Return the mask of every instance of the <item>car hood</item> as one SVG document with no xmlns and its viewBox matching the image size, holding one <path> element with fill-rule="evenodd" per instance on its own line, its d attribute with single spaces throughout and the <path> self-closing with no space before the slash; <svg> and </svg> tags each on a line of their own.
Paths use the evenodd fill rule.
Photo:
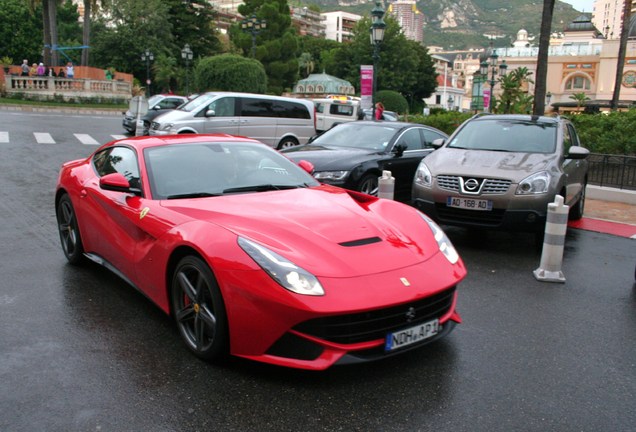
<svg viewBox="0 0 636 432">
<path fill-rule="evenodd" d="M 380 158 L 382 154 L 375 150 L 324 145 L 311 144 L 301 146 L 293 147 L 283 153 L 294 162 L 304 160 L 311 162 L 314 166 L 315 171 L 336 170 L 348 170 L 355 166 L 367 161 Z"/>
<path fill-rule="evenodd" d="M 426 261 L 440 251 L 429 227 L 413 208 L 393 201 L 381 200 L 338 188 L 323 185 L 315 188 L 242 194 L 198 199 L 162 201 L 162 206 L 183 214 L 190 220 L 203 221 L 221 226 L 237 235 L 256 241 L 318 276 L 338 277 L 342 275 L 357 276 L 373 274 L 410 266 Z"/>
<path fill-rule="evenodd" d="M 442 148 L 431 153 L 425 160 L 426 165 L 431 171 L 432 175 L 436 176 L 441 174 L 509 179 L 514 182 L 518 182 L 533 173 L 544 170 L 551 171 L 558 158 L 557 154 L 505 152 Z"/>
<path fill-rule="evenodd" d="M 176 109 L 168 111 L 163 112 L 154 120 L 162 123 L 166 123 L 178 121 L 186 119 L 193 119 L 193 113 Z"/>
</svg>

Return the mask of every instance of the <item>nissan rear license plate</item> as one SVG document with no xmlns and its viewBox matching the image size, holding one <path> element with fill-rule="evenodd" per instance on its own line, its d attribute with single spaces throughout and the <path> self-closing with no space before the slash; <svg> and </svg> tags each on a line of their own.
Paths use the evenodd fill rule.
<svg viewBox="0 0 636 432">
<path fill-rule="evenodd" d="M 485 211 L 492 211 L 492 200 L 482 200 L 469 198 L 457 197 L 447 197 L 447 206 L 450 207 L 465 209 Z"/>
<path fill-rule="evenodd" d="M 436 335 L 440 330 L 439 320 L 436 319 L 431 321 L 398 331 L 390 333 L 386 336 L 385 345 L 385 351 L 390 351 L 416 343 Z"/>
</svg>

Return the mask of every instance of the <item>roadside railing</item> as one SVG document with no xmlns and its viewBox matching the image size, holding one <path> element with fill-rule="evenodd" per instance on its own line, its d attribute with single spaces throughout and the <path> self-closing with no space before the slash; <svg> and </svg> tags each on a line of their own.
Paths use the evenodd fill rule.
<svg viewBox="0 0 636 432">
<path fill-rule="evenodd" d="M 132 87 L 129 82 L 116 80 L 102 80 L 55 77 L 26 77 L 10 75 L 5 75 L 5 91 L 8 95 L 19 94 L 42 99 L 51 99 L 57 97 L 65 99 L 81 97 L 96 97 L 110 99 L 118 99 L 130 96 Z"/>
<path fill-rule="evenodd" d="M 612 155 L 591 153 L 587 159 L 589 164 L 588 177 L 588 183 L 601 186 L 630 190 L 636 190 L 636 156 Z"/>
</svg>

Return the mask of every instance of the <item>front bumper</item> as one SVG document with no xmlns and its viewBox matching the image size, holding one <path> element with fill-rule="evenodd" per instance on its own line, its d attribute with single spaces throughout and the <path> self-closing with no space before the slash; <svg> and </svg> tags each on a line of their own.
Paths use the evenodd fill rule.
<svg viewBox="0 0 636 432">
<path fill-rule="evenodd" d="M 544 211 L 531 210 L 527 209 L 508 209 L 494 208 L 490 211 L 483 211 L 453 208 L 448 206 L 444 203 L 430 201 L 420 198 L 416 198 L 412 201 L 414 206 L 440 224 L 485 229 L 493 229 L 511 231 L 534 232 L 543 230 L 545 226 L 547 210 L 547 203 Z"/>
<path fill-rule="evenodd" d="M 326 292 L 325 296 L 318 297 L 294 295 L 283 289 L 262 271 L 231 271 L 219 276 L 228 314 L 231 353 L 237 356 L 281 366 L 312 370 L 324 370 L 335 364 L 355 363 L 383 359 L 425 345 L 447 335 L 461 319 L 455 308 L 457 299 L 456 286 L 467 275 L 462 260 L 452 266 L 441 253 L 437 253 L 428 262 L 387 272 L 352 278 L 319 278 Z M 439 319 L 440 329 L 436 335 L 393 351 L 385 351 L 385 340 L 388 334 L 430 321 Z M 245 280 L 251 281 L 247 289 Z"/>
</svg>

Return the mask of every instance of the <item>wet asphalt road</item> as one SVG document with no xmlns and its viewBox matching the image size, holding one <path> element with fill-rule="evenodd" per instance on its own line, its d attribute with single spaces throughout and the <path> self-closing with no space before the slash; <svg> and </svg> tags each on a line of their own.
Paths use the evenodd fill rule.
<svg viewBox="0 0 636 432">
<path fill-rule="evenodd" d="M 61 162 L 88 155 L 95 147 L 81 144 L 73 134 L 87 134 L 104 143 L 114 134 L 121 134 L 120 117 L 40 115 L 0 112 L 0 135 L 6 130 L 10 139 L 0 142 L 0 260 L 2 279 L 0 294 L 0 431 L 595 431 L 633 431 L 636 427 L 636 287 L 634 283 L 636 241 L 592 232 L 569 230 L 563 264 L 566 284 L 536 282 L 532 273 L 541 260 L 532 235 L 495 233 L 475 237 L 460 229 L 447 230 L 469 269 L 468 277 L 460 286 L 458 308 L 465 322 L 443 341 L 382 362 L 334 368 L 318 373 L 284 369 L 236 359 L 221 365 L 210 365 L 195 358 L 184 348 L 170 319 L 123 281 L 93 264 L 80 269 L 67 265 L 58 243 L 52 194 Z M 49 132 L 56 144 L 37 144 L 32 132 Z"/>
</svg>

